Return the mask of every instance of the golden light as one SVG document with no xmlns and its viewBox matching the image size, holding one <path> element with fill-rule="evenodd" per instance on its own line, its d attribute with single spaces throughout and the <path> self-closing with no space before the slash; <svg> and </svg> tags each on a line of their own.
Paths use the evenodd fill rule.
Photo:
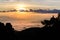
<svg viewBox="0 0 60 40">
<path fill-rule="evenodd" d="M 19 10 L 26 10 L 26 5 L 22 4 L 17 4 L 17 5 L 16 9 Z"/>
</svg>

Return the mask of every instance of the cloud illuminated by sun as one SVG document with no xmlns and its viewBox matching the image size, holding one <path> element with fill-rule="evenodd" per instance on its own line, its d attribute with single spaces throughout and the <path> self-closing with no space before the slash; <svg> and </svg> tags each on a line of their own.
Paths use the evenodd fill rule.
<svg viewBox="0 0 60 40">
<path fill-rule="evenodd" d="M 26 7 L 25 9 L 26 5 L 22 4 L 17 4 L 16 7 L 17 10 L 26 10 Z"/>
</svg>

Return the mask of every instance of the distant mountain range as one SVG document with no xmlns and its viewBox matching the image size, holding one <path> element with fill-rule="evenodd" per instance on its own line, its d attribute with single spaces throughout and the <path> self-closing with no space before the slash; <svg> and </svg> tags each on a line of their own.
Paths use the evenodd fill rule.
<svg viewBox="0 0 60 40">
<path fill-rule="evenodd" d="M 47 10 L 41 9 L 32 10 L 34 9 L 30 9 L 28 10 L 18 10 L 21 12 L 32 12 L 43 13 L 60 13 L 60 10 L 55 9 L 51 10 Z"/>
<path fill-rule="evenodd" d="M 35 10 L 30 9 L 30 12 L 34 12 L 43 13 L 60 13 L 60 10 L 55 9 L 51 10 L 45 10 L 41 9 Z"/>
<path fill-rule="evenodd" d="M 6 10 L 0 11 L 1 12 L 18 12 L 16 11 L 25 12 L 32 12 L 43 13 L 60 13 L 60 10 L 56 9 L 50 10 L 39 9 L 35 9 L 34 11 L 34 9 L 24 10 L 20 10 L 12 9 L 14 10 L 10 10 L 4 11 Z"/>
</svg>

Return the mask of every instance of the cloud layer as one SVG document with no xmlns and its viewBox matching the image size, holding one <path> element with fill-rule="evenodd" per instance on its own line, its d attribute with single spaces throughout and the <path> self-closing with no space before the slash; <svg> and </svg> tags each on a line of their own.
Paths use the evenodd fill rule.
<svg viewBox="0 0 60 40">
<path fill-rule="evenodd" d="M 5 3 L 9 2 L 7 3 L 16 2 L 24 3 L 25 5 L 25 3 L 28 4 L 36 5 L 37 7 L 37 5 L 42 6 L 40 5 L 48 7 L 47 6 L 53 7 L 60 8 L 60 4 L 59 6 L 60 2 L 60 0 L 0 0 L 0 3 Z"/>
</svg>

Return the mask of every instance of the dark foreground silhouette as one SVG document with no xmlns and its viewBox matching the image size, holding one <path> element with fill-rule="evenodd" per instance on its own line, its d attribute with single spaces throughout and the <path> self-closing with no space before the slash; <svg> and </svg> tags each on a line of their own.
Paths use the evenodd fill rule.
<svg viewBox="0 0 60 40">
<path fill-rule="evenodd" d="M 23 40 L 24 39 L 24 40 L 29 40 L 30 39 L 30 40 L 32 40 L 32 39 L 37 39 L 38 40 L 38 39 L 44 39 L 45 38 L 45 39 L 48 39 L 49 38 L 49 39 L 52 39 L 52 38 L 56 39 L 56 37 L 60 36 L 59 34 L 60 34 L 60 14 L 59 13 L 57 18 L 54 18 L 54 16 L 50 20 L 45 20 L 41 22 L 43 25 L 46 25 L 43 28 L 39 28 L 39 27 L 33 27 L 33 28 L 26 29 L 22 31 L 15 31 L 14 28 L 12 28 L 12 25 L 10 23 L 6 23 L 6 25 L 4 25 L 5 24 L 0 22 L 0 40 Z M 37 37 L 39 37 L 37 38 Z M 55 38 L 54 37 L 55 37 Z M 29 38 L 29 39 L 28 39 Z"/>
</svg>

